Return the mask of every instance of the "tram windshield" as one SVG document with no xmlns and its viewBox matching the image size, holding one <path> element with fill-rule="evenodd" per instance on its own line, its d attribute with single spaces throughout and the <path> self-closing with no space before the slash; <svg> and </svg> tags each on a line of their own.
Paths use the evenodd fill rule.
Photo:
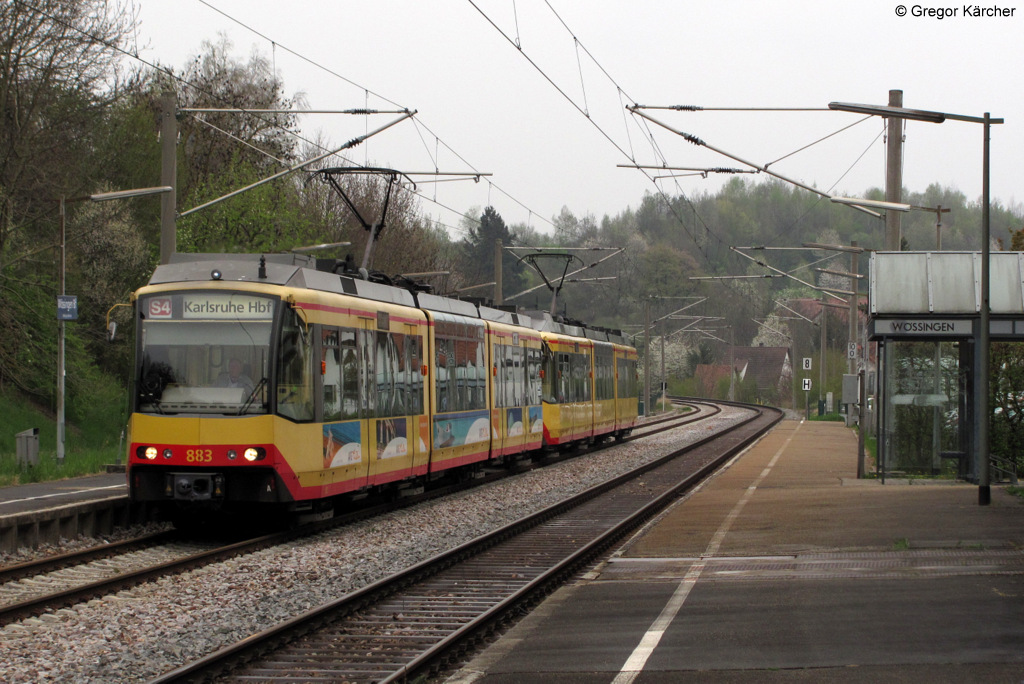
<svg viewBox="0 0 1024 684">
<path fill-rule="evenodd" d="M 138 367 L 137 397 L 139 410 L 146 413 L 190 413 L 245 414 L 266 413 L 270 364 L 270 346 L 275 300 L 245 294 L 188 292 L 177 294 L 163 294 L 140 299 L 140 363 Z"/>
</svg>

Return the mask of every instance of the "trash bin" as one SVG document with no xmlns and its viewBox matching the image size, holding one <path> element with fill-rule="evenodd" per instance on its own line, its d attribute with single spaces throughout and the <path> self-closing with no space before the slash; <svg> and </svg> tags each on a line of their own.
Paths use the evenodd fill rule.
<svg viewBox="0 0 1024 684">
<path fill-rule="evenodd" d="M 32 466 L 37 466 L 39 459 L 39 428 L 32 428 L 16 434 L 16 452 L 17 462 L 19 467 Z"/>
</svg>

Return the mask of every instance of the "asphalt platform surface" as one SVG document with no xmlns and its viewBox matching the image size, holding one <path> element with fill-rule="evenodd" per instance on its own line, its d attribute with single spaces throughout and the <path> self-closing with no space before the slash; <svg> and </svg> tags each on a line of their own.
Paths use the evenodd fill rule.
<svg viewBox="0 0 1024 684">
<path fill-rule="evenodd" d="M 125 472 L 119 472 L 13 486 L 0 487 L 0 517 L 55 508 L 72 504 L 127 496 L 127 486 Z"/>
<path fill-rule="evenodd" d="M 857 434 L 841 424 L 787 420 L 735 460 L 726 470 L 682 500 L 585 575 L 554 594 L 449 680 L 460 684 L 729 682 L 957 682 L 1024 683 L 1024 501 L 993 484 L 990 505 L 980 506 L 978 486 L 938 481 L 856 479 Z"/>
</svg>

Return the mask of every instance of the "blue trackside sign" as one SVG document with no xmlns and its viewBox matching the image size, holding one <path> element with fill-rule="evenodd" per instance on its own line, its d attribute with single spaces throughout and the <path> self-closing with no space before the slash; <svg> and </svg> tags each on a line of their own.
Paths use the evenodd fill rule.
<svg viewBox="0 0 1024 684">
<path fill-rule="evenodd" d="M 71 295 L 57 295 L 57 320 L 77 320 L 78 316 L 77 303 L 77 296 Z"/>
</svg>

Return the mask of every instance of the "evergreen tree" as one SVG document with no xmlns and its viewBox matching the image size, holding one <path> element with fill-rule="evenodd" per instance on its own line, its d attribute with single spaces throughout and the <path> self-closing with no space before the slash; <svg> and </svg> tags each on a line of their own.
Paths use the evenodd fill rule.
<svg viewBox="0 0 1024 684">
<path fill-rule="evenodd" d="M 469 284 L 479 284 L 495 280 L 495 242 L 500 239 L 504 248 L 516 245 L 518 241 L 516 234 L 507 226 L 501 216 L 491 205 L 483 210 L 478 224 L 470 227 L 468 236 L 463 243 L 463 271 Z M 513 253 L 503 249 L 502 260 L 503 294 L 513 294 L 523 289 L 525 281 L 524 266 Z"/>
</svg>

